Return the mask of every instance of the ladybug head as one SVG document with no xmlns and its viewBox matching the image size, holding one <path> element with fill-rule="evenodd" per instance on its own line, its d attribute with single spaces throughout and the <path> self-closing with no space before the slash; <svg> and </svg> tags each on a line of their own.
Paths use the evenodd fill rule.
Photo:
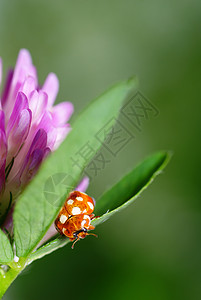
<svg viewBox="0 0 201 300">
<path fill-rule="evenodd" d="M 84 228 L 81 229 L 73 233 L 73 235 L 75 239 L 75 241 L 73 243 L 71 248 L 73 249 L 76 242 L 80 240 L 80 239 L 84 239 L 87 235 L 92 235 L 96 237 L 97 237 L 97 235 L 92 233 L 88 233 L 88 229 Z"/>
<path fill-rule="evenodd" d="M 85 228 L 83 228 L 73 233 L 74 238 L 79 239 L 80 238 L 84 238 L 85 237 L 88 230 Z"/>
</svg>

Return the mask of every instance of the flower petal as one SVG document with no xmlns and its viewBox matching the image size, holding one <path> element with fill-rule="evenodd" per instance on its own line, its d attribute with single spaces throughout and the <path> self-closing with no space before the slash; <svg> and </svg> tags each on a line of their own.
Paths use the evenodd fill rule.
<svg viewBox="0 0 201 300">
<path fill-rule="evenodd" d="M 29 182 L 36 173 L 38 170 L 44 158 L 51 152 L 49 148 L 48 147 L 44 149 L 38 149 L 40 148 L 35 149 L 31 154 L 29 158 L 29 160 L 20 178 L 21 183 L 23 187 Z"/>
<path fill-rule="evenodd" d="M 17 84 L 18 86 L 23 83 L 28 76 L 32 76 L 33 78 L 37 78 L 37 75 L 36 70 L 32 63 L 32 59 L 30 54 L 28 50 L 24 49 L 21 49 L 18 56 L 14 71 L 13 79 L 12 84 L 13 87 L 16 87 Z"/>
<path fill-rule="evenodd" d="M 8 138 L 8 150 L 7 163 L 9 163 L 11 159 L 17 155 L 21 147 L 25 141 L 29 132 L 31 121 L 32 114 L 31 113 L 30 109 L 26 109 L 22 110 L 17 118 L 15 123 L 12 129 Z"/>
<path fill-rule="evenodd" d="M 55 100 L 58 93 L 59 87 L 59 82 L 57 77 L 54 73 L 50 73 L 47 77 L 44 84 L 42 88 L 43 91 L 47 93 L 48 97 L 48 105 L 50 108 L 53 104 Z"/>
<path fill-rule="evenodd" d="M 22 186 L 25 186 L 32 178 L 36 173 L 43 159 L 44 153 L 45 152 L 41 149 L 35 149 L 31 154 L 29 158 L 29 160 L 21 176 L 21 182 Z"/>
<path fill-rule="evenodd" d="M 38 130 L 35 136 L 28 152 L 28 156 L 29 155 L 36 149 L 42 149 L 42 150 L 46 148 L 47 142 L 47 134 L 45 130 L 41 128 L 41 129 Z"/>
<path fill-rule="evenodd" d="M 89 183 L 90 181 L 88 176 L 85 176 L 80 182 L 76 188 L 76 190 L 80 191 L 81 192 L 85 192 L 87 189 L 89 185 Z"/>
<path fill-rule="evenodd" d="M 0 128 L 0 168 L 6 159 L 7 151 L 7 146 L 5 134 Z"/>
<path fill-rule="evenodd" d="M 19 90 L 26 79 L 30 76 L 36 79 L 36 83 L 37 81 L 37 76 L 35 67 L 33 66 L 31 56 L 27 49 L 22 49 L 19 53 L 14 71 L 11 84 L 9 89 L 9 93 L 6 100 L 4 104 L 4 111 L 6 115 L 7 120 L 8 119 L 10 115 L 13 108 L 15 99 Z M 35 89 L 37 87 L 37 83 L 36 85 Z"/>
<path fill-rule="evenodd" d="M 6 129 L 7 136 L 9 136 L 10 132 L 12 129 L 20 113 L 23 109 L 27 109 L 29 108 L 28 104 L 28 100 L 25 94 L 21 92 L 19 92 L 16 99 L 14 108 L 12 113 L 9 119 L 7 128 Z"/>
<path fill-rule="evenodd" d="M 51 152 L 51 149 L 48 147 L 46 147 L 44 151 L 43 161 Z"/>
<path fill-rule="evenodd" d="M 46 131 L 47 135 L 47 146 L 51 149 L 52 149 L 56 141 L 57 137 L 57 127 L 56 129 L 53 125 L 52 117 L 50 112 L 46 111 L 43 116 L 38 126 L 40 128 L 44 129 Z"/>
<path fill-rule="evenodd" d="M 6 159 L 7 151 L 7 146 L 5 130 L 5 122 L 4 113 L 1 109 L 0 111 L 0 168 L 3 165 Z"/>
<path fill-rule="evenodd" d="M 33 77 L 29 76 L 24 82 L 19 90 L 21 92 L 22 92 L 29 98 L 32 91 L 34 91 L 36 87 L 36 79 Z"/>
<path fill-rule="evenodd" d="M 39 166 L 43 158 L 44 152 L 43 150 L 39 149 L 35 149 L 32 154 L 31 157 L 29 168 L 29 173 L 30 171 L 32 176 L 33 174 L 33 170 L 34 172 L 37 168 L 38 169 Z"/>
<path fill-rule="evenodd" d="M 70 132 L 71 128 L 69 124 L 66 124 L 61 127 L 58 127 L 57 130 L 56 139 L 53 147 L 52 150 L 55 151 L 60 145 L 66 137 L 69 132 Z"/>
<path fill-rule="evenodd" d="M 65 124 L 70 118 L 74 110 L 73 104 L 70 102 L 62 102 L 52 108 L 52 115 L 54 126 L 60 126 Z"/>
<path fill-rule="evenodd" d="M 4 131 L 5 133 L 5 116 L 3 111 L 1 109 L 0 112 L 0 130 Z"/>
<path fill-rule="evenodd" d="M 31 143 L 31 147 L 29 142 L 27 146 L 25 142 L 25 147 L 24 146 L 16 158 L 14 162 L 14 164 L 9 175 L 8 181 L 11 186 L 11 182 L 16 183 L 20 182 L 20 178 L 22 174 L 27 166 L 29 162 L 30 157 L 35 150 L 38 149 L 45 151 L 47 143 L 47 134 L 44 129 L 39 129 L 35 135 Z M 30 142 L 32 140 L 28 137 Z"/>
<path fill-rule="evenodd" d="M 1 109 L 0 111 L 0 199 L 2 195 L 3 195 L 5 186 L 5 167 L 6 163 L 7 147 L 5 131 L 5 122 L 4 113 Z"/>
<path fill-rule="evenodd" d="M 36 248 L 38 248 L 46 242 L 51 238 L 58 234 L 58 232 L 55 228 L 55 227 L 54 223 L 53 223 L 48 230 L 45 235 L 42 239 L 38 244 Z"/>
<path fill-rule="evenodd" d="M 32 124 L 34 123 L 38 123 L 41 119 L 42 115 L 43 115 L 45 110 L 47 106 L 48 101 L 48 97 L 46 93 L 41 91 L 36 91 L 36 90 L 31 93 L 29 101 L 29 106 L 32 112 Z"/>
</svg>

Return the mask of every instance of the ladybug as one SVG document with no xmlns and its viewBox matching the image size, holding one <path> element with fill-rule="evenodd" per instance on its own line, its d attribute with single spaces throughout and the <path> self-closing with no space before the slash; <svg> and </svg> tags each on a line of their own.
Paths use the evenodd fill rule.
<svg viewBox="0 0 201 300">
<path fill-rule="evenodd" d="M 80 239 L 82 239 L 88 235 L 88 230 L 93 230 L 95 227 L 91 225 L 91 220 L 95 217 L 93 213 L 94 207 L 94 201 L 91 197 L 84 193 L 77 191 L 73 191 L 66 200 L 55 222 L 55 226 L 59 233 L 68 237 L 71 241 L 75 241 L 72 247 L 73 248 L 75 243 Z"/>
<path fill-rule="evenodd" d="M 80 214 L 82 215 L 77 215 L 69 217 L 63 224 L 57 219 L 55 223 L 56 225 L 57 230 L 61 233 L 60 234 L 64 235 L 70 239 L 70 241 L 74 241 L 73 246 L 72 244 L 72 249 L 74 248 L 74 244 L 81 239 L 83 239 L 88 235 L 92 235 L 97 236 L 94 234 L 88 233 L 88 230 L 93 230 L 95 227 L 91 225 L 91 218 L 90 216 L 85 214 Z"/>
<path fill-rule="evenodd" d="M 84 214 L 91 215 L 94 210 L 94 201 L 91 197 L 86 194 L 82 192 L 76 191 L 72 191 L 74 192 L 71 192 L 64 205 L 67 213 L 69 214 L 67 215 L 75 215 Z"/>
</svg>

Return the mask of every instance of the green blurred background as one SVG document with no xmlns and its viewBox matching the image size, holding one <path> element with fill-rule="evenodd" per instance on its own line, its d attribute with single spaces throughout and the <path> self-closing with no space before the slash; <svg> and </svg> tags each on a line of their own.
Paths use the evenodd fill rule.
<svg viewBox="0 0 201 300">
<path fill-rule="evenodd" d="M 91 100 L 112 84 L 135 74 L 139 77 L 141 91 L 161 111 L 157 117 L 144 122 L 141 133 L 135 132 L 136 139 L 129 143 L 93 181 L 88 192 L 96 197 L 148 154 L 161 149 L 170 149 L 175 152 L 171 162 L 165 170 L 134 204 L 96 229 L 99 239 L 90 237 L 77 244 L 73 252 L 69 245 L 34 263 L 15 281 L 5 296 L 5 300 L 44 299 L 125 299 L 201 299 L 201 246 L 200 147 L 201 142 L 199 121 L 201 105 L 200 95 L 201 89 L 201 4 L 200 0 L 138 1 L 124 0 L 96 1 L 92 0 L 60 1 L 34 1 L 22 0 L 16 1 L 0 0 L 0 55 L 3 59 L 5 68 L 14 65 L 19 49 L 24 47 L 30 50 L 34 62 L 37 67 L 41 84 L 49 71 L 56 72 L 60 80 L 60 89 L 58 101 L 69 100 L 75 104 L 75 115 Z"/>
</svg>

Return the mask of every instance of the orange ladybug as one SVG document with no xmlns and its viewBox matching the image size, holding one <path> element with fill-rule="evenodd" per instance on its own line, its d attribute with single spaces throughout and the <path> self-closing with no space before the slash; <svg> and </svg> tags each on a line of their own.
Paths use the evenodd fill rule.
<svg viewBox="0 0 201 300">
<path fill-rule="evenodd" d="M 94 200 L 86 194 L 78 191 L 73 191 L 66 200 L 64 205 L 60 211 L 59 215 L 55 221 L 55 226 L 59 233 L 68 237 L 72 241 L 74 241 L 72 248 L 73 248 L 75 243 L 80 239 L 82 239 L 89 235 L 88 230 L 93 230 L 95 227 L 91 225 L 91 220 L 95 217 L 92 213 L 94 209 Z M 92 235 L 97 235 L 93 234 L 89 234 Z"/>
<path fill-rule="evenodd" d="M 85 214 L 90 215 L 94 210 L 94 201 L 91 197 L 86 194 L 82 192 L 76 191 L 74 191 L 70 193 L 70 194 L 64 205 L 68 214 L 70 215 L 74 215 Z"/>
<path fill-rule="evenodd" d="M 69 238 L 71 240 L 69 241 L 74 241 L 73 246 L 72 244 L 72 249 L 74 248 L 74 244 L 80 239 L 84 239 L 87 235 L 95 235 L 93 234 L 89 234 L 88 231 L 89 230 L 93 230 L 95 227 L 91 225 L 91 219 L 89 215 L 75 215 L 77 216 L 72 216 L 67 219 L 64 224 L 62 224 L 59 222 L 55 223 L 56 225 L 57 230 L 62 234 Z"/>
</svg>

